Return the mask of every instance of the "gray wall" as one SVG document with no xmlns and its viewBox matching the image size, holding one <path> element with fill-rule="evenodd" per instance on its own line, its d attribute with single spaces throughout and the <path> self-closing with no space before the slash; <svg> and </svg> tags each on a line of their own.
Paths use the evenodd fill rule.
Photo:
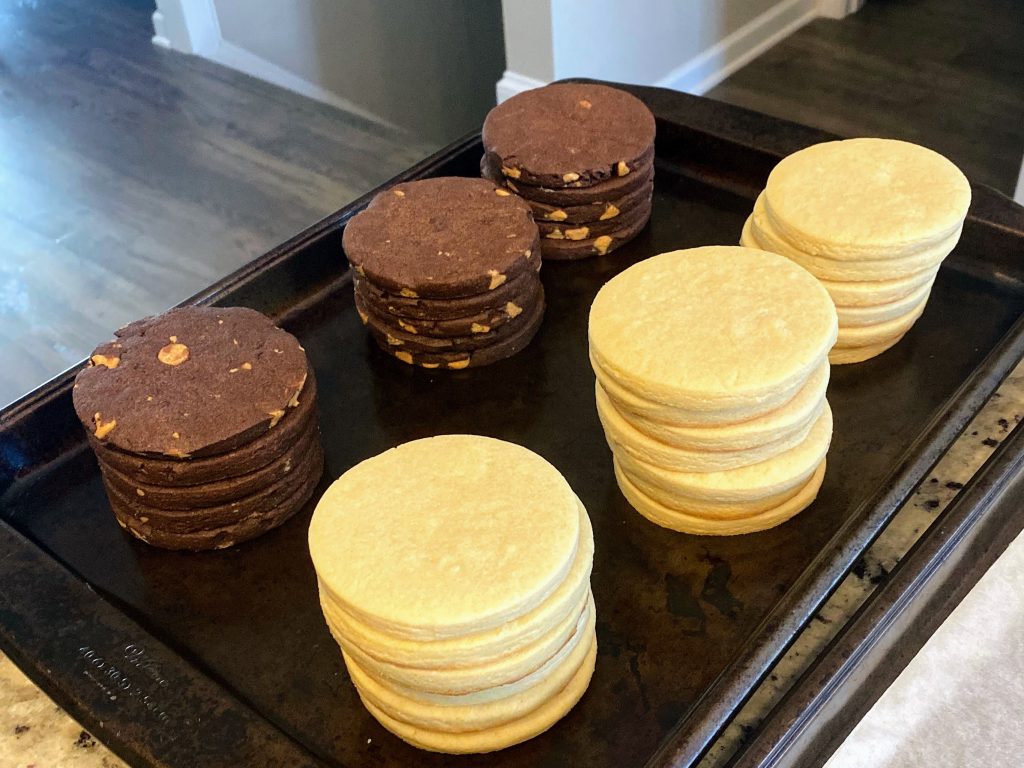
<svg viewBox="0 0 1024 768">
<path fill-rule="evenodd" d="M 494 103 L 494 85 L 505 69 L 500 0 L 260 0 L 214 0 L 223 39 L 335 94 L 386 121 L 438 142 L 447 142 L 480 125 L 487 111 Z"/>
<path fill-rule="evenodd" d="M 762 14 L 783 5 L 777 0 L 581 0 L 503 0 L 505 45 L 509 71 L 546 82 L 567 77 L 584 76 L 623 82 L 651 84 L 661 80 L 678 68 L 714 46 Z"/>
<path fill-rule="evenodd" d="M 636 83 L 652 83 L 719 42 L 744 25 L 778 4 L 778 0 L 640 0 L 629 2 L 607 0 L 552 0 L 555 77 L 562 78 L 583 75 L 596 78 Z"/>
<path fill-rule="evenodd" d="M 504 25 L 504 38 L 508 70 L 546 82 L 556 79 L 554 61 L 551 0 L 504 0 L 502 4 Z"/>
</svg>

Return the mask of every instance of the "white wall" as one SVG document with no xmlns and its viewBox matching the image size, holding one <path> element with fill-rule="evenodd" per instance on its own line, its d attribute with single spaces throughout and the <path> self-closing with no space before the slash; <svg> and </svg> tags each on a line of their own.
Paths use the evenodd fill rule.
<svg viewBox="0 0 1024 768">
<path fill-rule="evenodd" d="M 857 9 L 864 0 L 630 0 L 503 0 L 507 70 L 498 85 L 499 100 L 516 92 L 554 80 L 579 76 L 629 83 L 655 85 L 698 93 L 704 92 L 763 51 L 817 16 L 839 17 Z M 549 38 L 550 50 L 544 47 Z"/>
</svg>

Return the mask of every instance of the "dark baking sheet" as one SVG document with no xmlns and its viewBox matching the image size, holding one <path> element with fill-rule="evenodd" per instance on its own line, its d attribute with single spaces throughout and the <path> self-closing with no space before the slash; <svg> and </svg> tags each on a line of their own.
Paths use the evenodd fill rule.
<svg viewBox="0 0 1024 768">
<path fill-rule="evenodd" d="M 866 364 L 836 368 L 828 391 L 837 422 L 826 481 L 814 506 L 772 532 L 725 539 L 678 535 L 651 525 L 630 509 L 618 492 L 595 410 L 585 339 L 588 305 L 602 283 L 629 264 L 664 250 L 736 241 L 753 199 L 778 158 L 828 135 L 695 96 L 635 87 L 659 118 L 656 187 L 652 223 L 632 244 L 606 257 L 575 263 L 546 263 L 542 274 L 550 308 L 535 342 L 514 358 L 487 368 L 440 374 L 409 368 L 374 350 L 355 314 L 340 242 L 344 222 L 369 199 L 358 201 L 197 297 L 199 301 L 252 306 L 275 315 L 302 340 L 317 371 L 327 467 L 324 485 L 356 462 L 402 441 L 443 432 L 477 432 L 520 442 L 560 467 L 591 513 L 597 544 L 593 586 L 598 609 L 599 659 L 593 682 L 581 703 L 551 731 L 523 745 L 470 762 L 474 765 L 686 765 L 696 758 L 901 502 L 1008 371 L 1023 347 L 1024 274 L 1012 203 L 980 187 L 960 246 L 941 271 L 925 314 L 897 348 Z M 47 690 L 120 753 L 141 764 L 184 766 L 238 764 L 447 765 L 452 759 L 419 752 L 387 734 L 361 707 L 319 612 L 304 536 L 311 509 L 258 541 L 224 552 L 190 555 L 157 551 L 124 536 L 108 510 L 95 465 L 71 410 L 69 373 L 0 414 L 2 517 L 0 548 L 0 644 Z M 476 175 L 481 149 L 472 135 L 402 176 Z"/>
</svg>

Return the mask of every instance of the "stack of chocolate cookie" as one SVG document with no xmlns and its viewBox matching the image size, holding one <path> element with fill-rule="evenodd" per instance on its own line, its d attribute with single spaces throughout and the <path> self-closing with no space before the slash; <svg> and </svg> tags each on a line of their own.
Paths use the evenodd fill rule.
<svg viewBox="0 0 1024 768">
<path fill-rule="evenodd" d="M 133 323 L 116 332 L 115 339 L 97 348 L 74 386 L 74 405 L 99 462 L 110 503 L 120 525 L 141 540 L 163 548 L 197 550 L 223 548 L 254 537 L 284 522 L 309 501 L 323 469 L 313 374 L 299 341 L 251 309 L 186 307 Z"/>
<path fill-rule="evenodd" d="M 538 232 L 526 202 L 483 179 L 436 178 L 400 184 L 382 193 L 347 224 L 343 238 L 344 250 L 355 271 L 355 302 L 361 318 L 382 350 L 403 362 L 431 369 L 455 369 L 485 365 L 510 356 L 526 346 L 539 328 L 544 313 L 544 295 L 538 274 L 541 263 Z"/>
<path fill-rule="evenodd" d="M 638 99 L 618 89 L 592 84 L 556 84 L 518 94 L 491 110 L 484 123 L 482 136 L 485 152 L 481 165 L 482 175 L 514 191 L 530 204 L 542 236 L 542 251 L 545 259 L 577 259 L 611 252 L 637 235 L 650 218 L 653 186 L 655 121 L 651 111 Z"/>
</svg>

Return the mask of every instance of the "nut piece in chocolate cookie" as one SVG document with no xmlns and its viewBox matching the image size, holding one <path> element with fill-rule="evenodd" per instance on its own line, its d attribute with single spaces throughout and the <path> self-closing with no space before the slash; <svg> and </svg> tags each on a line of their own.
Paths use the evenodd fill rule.
<svg viewBox="0 0 1024 768">
<path fill-rule="evenodd" d="M 533 185 L 551 188 L 568 187 L 587 187 L 606 179 L 626 176 L 645 165 L 653 151 L 655 121 L 651 112 L 640 100 L 624 91 L 601 85 L 567 82 L 530 90 L 514 96 L 491 110 L 484 123 L 482 137 L 485 151 L 500 162 L 501 173 L 517 185 Z"/>
<path fill-rule="evenodd" d="M 528 203 L 485 179 L 453 178 L 428 179 L 400 184 L 380 194 L 346 225 L 343 237 L 344 251 L 357 273 L 380 288 L 410 298 L 453 298 L 487 293 L 535 266 L 539 236 Z"/>
<path fill-rule="evenodd" d="M 244 308 L 185 307 L 129 324 L 115 333 L 115 339 L 99 346 L 91 357 L 89 366 L 77 376 L 73 400 L 78 417 L 92 435 L 106 445 L 133 454 L 181 459 L 228 452 L 250 441 L 274 426 L 297 405 L 309 370 L 306 355 L 296 339 L 258 312 Z"/>
</svg>

